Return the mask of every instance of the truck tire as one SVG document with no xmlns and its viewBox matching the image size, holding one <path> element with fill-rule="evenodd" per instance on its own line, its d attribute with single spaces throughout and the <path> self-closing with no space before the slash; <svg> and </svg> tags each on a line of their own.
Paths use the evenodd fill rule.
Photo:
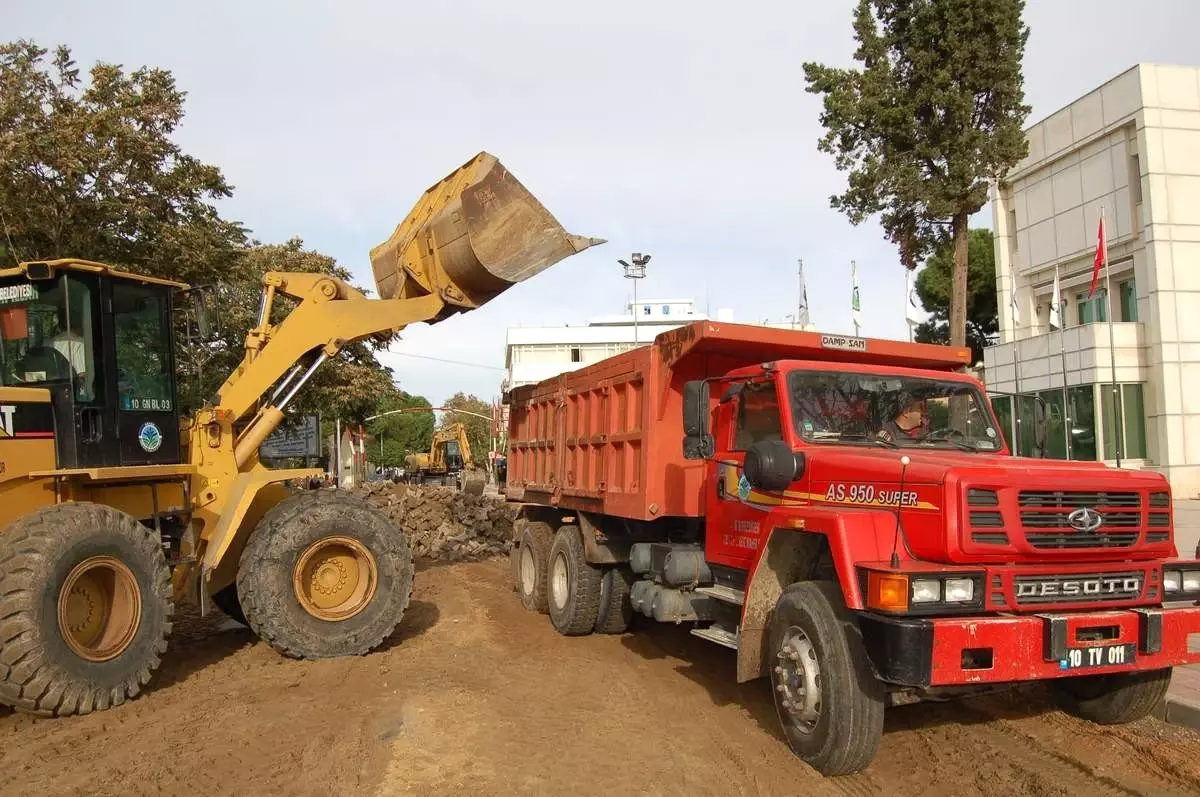
<svg viewBox="0 0 1200 797">
<path fill-rule="evenodd" d="M 548 610 L 553 625 L 560 634 L 571 636 L 590 634 L 596 626 L 599 611 L 602 573 L 601 569 L 588 563 L 579 529 L 575 526 L 563 526 L 558 530 L 550 550 L 547 586 Z"/>
<path fill-rule="evenodd" d="M 16 520 L 0 536 L 0 664 L 0 703 L 40 716 L 63 716 L 107 709 L 137 696 L 158 667 L 166 648 L 173 610 L 170 576 L 158 534 L 128 515 L 108 506 L 74 501 L 43 508 Z"/>
<path fill-rule="evenodd" d="M 1077 717 L 1101 724 L 1124 724 L 1146 717 L 1167 694 L 1171 678 L 1171 668 L 1146 671 L 1057 679 L 1051 684 L 1057 701 L 1063 710 Z"/>
<path fill-rule="evenodd" d="M 780 722 L 793 753 L 825 776 L 847 775 L 865 768 L 873 759 L 882 735 L 884 711 L 884 688 L 872 673 L 857 623 L 845 606 L 840 587 L 831 581 L 798 582 L 786 588 L 777 602 L 768 625 L 770 679 Z"/>
<path fill-rule="evenodd" d="M 632 571 L 622 564 L 605 569 L 601 581 L 599 607 L 594 630 L 599 633 L 608 634 L 620 634 L 627 631 L 632 619 L 633 611 L 630 599 L 630 591 L 633 579 Z"/>
<path fill-rule="evenodd" d="M 400 622 L 411 597 L 414 571 L 410 547 L 403 533 L 365 501 L 338 491 L 300 493 L 286 498 L 269 511 L 250 535 L 240 559 L 236 584 L 241 606 L 251 630 L 278 651 L 292 658 L 313 659 L 366 654 L 385 640 Z"/>
<path fill-rule="evenodd" d="M 553 533 L 550 526 L 543 522 L 527 522 L 521 536 L 519 549 L 518 589 L 522 602 L 526 609 L 540 613 L 546 613 L 548 609 L 547 596 L 547 577 L 549 562 L 549 554 L 553 538 Z"/>
<path fill-rule="evenodd" d="M 236 584 L 231 584 L 211 595 L 212 601 L 220 610 L 230 618 L 244 626 L 249 626 L 241 606 Z"/>
</svg>

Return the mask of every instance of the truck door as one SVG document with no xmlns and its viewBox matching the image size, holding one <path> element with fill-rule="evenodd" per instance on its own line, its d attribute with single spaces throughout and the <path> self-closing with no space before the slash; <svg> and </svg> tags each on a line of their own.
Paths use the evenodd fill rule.
<svg viewBox="0 0 1200 797">
<path fill-rule="evenodd" d="M 748 567 L 756 555 L 758 547 L 765 536 L 762 521 L 769 504 L 755 500 L 742 468 L 746 450 L 759 440 L 784 439 L 777 386 L 774 381 L 763 379 L 742 383 L 731 388 L 735 395 L 720 404 L 714 437 L 716 463 L 707 484 L 706 511 L 706 557 L 715 563 L 742 568 Z"/>
</svg>

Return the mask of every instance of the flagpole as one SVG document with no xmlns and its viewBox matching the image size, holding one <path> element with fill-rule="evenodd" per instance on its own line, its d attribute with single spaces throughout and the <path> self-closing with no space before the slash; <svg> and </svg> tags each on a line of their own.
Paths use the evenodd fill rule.
<svg viewBox="0 0 1200 797">
<path fill-rule="evenodd" d="M 1103 250 L 1103 264 L 1105 275 L 1106 306 L 1109 336 L 1110 352 L 1111 384 L 1115 415 L 1115 441 L 1116 467 L 1121 469 L 1124 432 L 1122 400 L 1119 391 L 1115 363 L 1115 343 L 1109 261 L 1107 241 L 1107 226 L 1105 222 L 1105 210 L 1102 204 L 1101 209 L 1101 227 L 1104 239 Z"/>
<path fill-rule="evenodd" d="M 795 318 L 794 328 L 798 325 L 803 329 L 801 319 L 801 315 L 803 311 L 804 301 L 803 259 L 798 257 L 798 299 L 797 312 Z"/>
<path fill-rule="evenodd" d="M 852 296 L 859 304 L 861 301 L 858 291 L 858 285 L 856 267 L 856 263 L 853 259 L 851 262 L 852 278 Z M 852 307 L 853 323 L 855 331 L 855 337 L 860 337 L 860 326 L 859 321 L 860 303 L 858 307 Z"/>
<path fill-rule="evenodd" d="M 1070 415 L 1070 406 L 1068 386 L 1067 365 L 1065 354 L 1065 303 L 1061 299 L 1061 293 L 1059 275 L 1059 268 L 1056 264 L 1054 287 L 1054 293 L 1052 301 L 1057 309 L 1060 340 L 1060 352 L 1063 383 L 1062 387 L 1063 399 L 1063 416 L 1066 458 L 1069 462 L 1072 458 L 1071 447 L 1071 435 L 1072 427 Z"/>
</svg>

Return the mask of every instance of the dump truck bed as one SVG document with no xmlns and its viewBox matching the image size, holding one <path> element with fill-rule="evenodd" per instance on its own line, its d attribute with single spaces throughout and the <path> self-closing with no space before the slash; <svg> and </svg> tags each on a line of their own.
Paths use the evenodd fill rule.
<svg viewBox="0 0 1200 797">
<path fill-rule="evenodd" d="M 507 495 L 510 499 L 644 520 L 666 517 L 694 517 L 702 514 L 704 462 L 683 459 L 682 390 L 688 380 L 719 376 L 739 367 L 778 360 L 800 360 L 885 365 L 936 370 L 957 370 L 970 362 L 970 350 L 706 321 L 700 321 L 657 335 L 653 343 L 533 385 L 519 387 L 510 392 L 509 449 Z"/>
</svg>

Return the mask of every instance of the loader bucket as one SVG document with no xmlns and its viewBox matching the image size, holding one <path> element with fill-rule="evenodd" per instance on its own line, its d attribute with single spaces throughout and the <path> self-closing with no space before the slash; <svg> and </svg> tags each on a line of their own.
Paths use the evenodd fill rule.
<svg viewBox="0 0 1200 797">
<path fill-rule="evenodd" d="M 480 306 L 513 285 L 539 273 L 564 258 L 605 241 L 568 234 L 560 224 L 494 156 L 483 152 L 427 190 L 387 241 L 372 249 L 370 254 L 378 295 L 384 299 L 407 298 L 436 293 L 450 306 L 438 319 Z"/>
</svg>

